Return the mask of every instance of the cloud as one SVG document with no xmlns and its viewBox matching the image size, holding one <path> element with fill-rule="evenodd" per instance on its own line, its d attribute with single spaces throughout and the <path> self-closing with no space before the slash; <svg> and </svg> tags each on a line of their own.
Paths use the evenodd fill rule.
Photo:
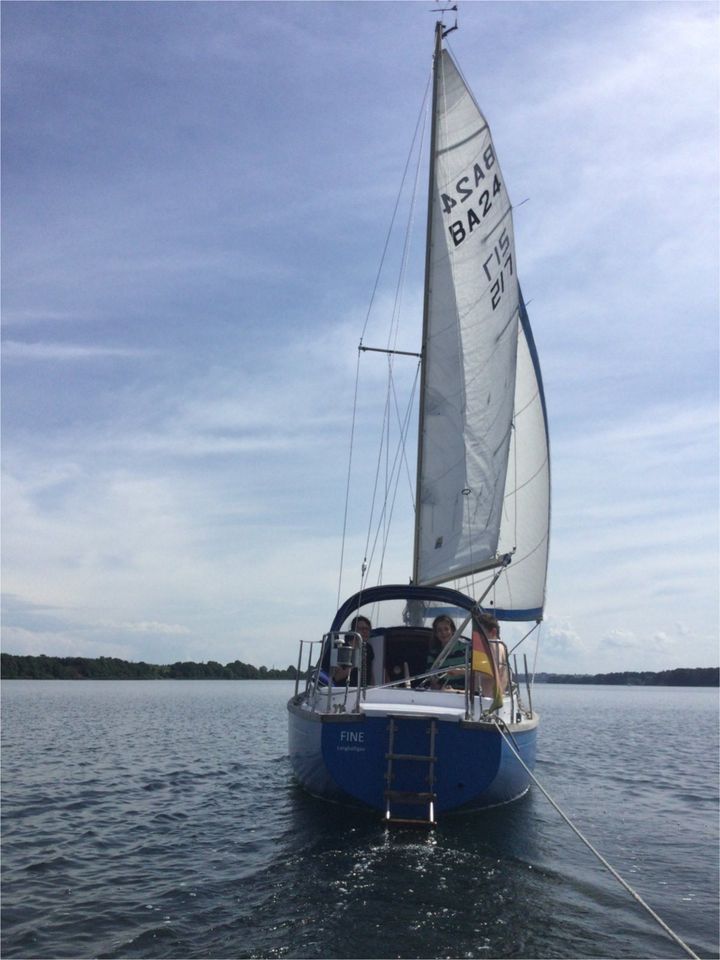
<svg viewBox="0 0 720 960">
<path fill-rule="evenodd" d="M 570 657 L 584 651 L 584 644 L 577 632 L 567 620 L 562 621 L 550 618 L 542 627 L 542 651 L 554 657 Z"/>
<path fill-rule="evenodd" d="M 654 633 L 651 639 L 651 644 L 653 649 L 658 649 L 663 652 L 671 651 L 677 647 L 679 638 L 670 636 L 663 631 L 659 631 Z"/>
<path fill-rule="evenodd" d="M 75 323 L 83 319 L 88 320 L 89 316 L 84 318 L 75 312 L 54 310 L 50 308 L 44 309 L 12 309 L 3 307 L 2 322 L 4 327 L 40 324 L 52 324 Z"/>
<path fill-rule="evenodd" d="M 84 5 L 70 28 L 59 5 L 10 5 L 4 19 L 4 320 L 14 328 L 4 349 L 3 528 L 4 583 L 17 599 L 2 644 L 36 644 L 37 652 L 124 649 L 131 658 L 161 662 L 177 658 L 293 662 L 298 636 L 317 637 L 328 627 L 336 594 L 358 343 L 396 189 L 426 80 L 429 38 L 408 5 L 382 5 L 387 29 L 377 32 L 378 5 L 190 5 L 181 21 L 164 5 Z M 609 648 L 619 669 L 717 661 L 717 93 L 716 8 L 697 4 L 469 5 L 456 39 L 458 55 L 484 99 L 513 198 L 531 197 L 516 213 L 518 261 L 542 364 L 550 417 L 554 492 L 548 615 L 538 668 L 566 672 L 605 670 Z M 386 356 L 362 354 L 343 590 L 354 591 L 365 549 L 373 488 L 384 467 L 376 447 L 386 400 Z M 422 316 L 422 217 L 412 231 L 419 262 L 408 274 L 397 346 L 417 350 Z M 411 548 L 411 498 L 404 475 L 384 570 L 386 580 L 407 578 Z M 384 348 L 388 320 L 396 315 L 395 288 L 381 284 L 363 343 Z M 398 392 L 409 390 L 418 363 L 408 357 L 394 362 Z M 693 645 L 677 643 L 679 621 Z"/>
<path fill-rule="evenodd" d="M 191 631 L 185 626 L 177 624 L 170 624 L 153 621 L 143 621 L 141 622 L 121 622 L 114 624 L 111 622 L 100 622 L 97 626 L 103 629 L 116 630 L 122 633 L 126 632 L 131 633 L 154 635 L 166 635 L 171 636 L 184 635 L 188 635 Z"/>
<path fill-rule="evenodd" d="M 132 348 L 106 347 L 87 345 L 41 342 L 4 341 L 2 347 L 3 359 L 7 361 L 28 361 L 55 362 L 93 360 L 106 358 L 115 359 L 130 359 L 148 357 L 148 352 Z"/>
<path fill-rule="evenodd" d="M 36 602 L 14 594 L 2 593 L 2 646 L 8 652 L 37 655 L 51 652 L 55 655 L 108 656 L 131 658 L 136 652 L 132 635 L 177 637 L 190 634 L 188 628 L 182 625 L 157 622 L 143 622 L 102 620 L 94 621 L 88 615 L 85 603 L 77 606 Z"/>
<path fill-rule="evenodd" d="M 48 655 L 64 657 L 77 656 L 95 658 L 103 656 L 129 660 L 134 659 L 134 650 L 130 646 L 106 640 L 99 636 L 83 637 L 71 632 L 60 631 L 40 633 L 20 627 L 3 626 L 3 651 L 17 655 L 32 656 Z"/>
<path fill-rule="evenodd" d="M 625 630 L 615 629 L 609 631 L 602 636 L 601 642 L 608 647 L 615 648 L 625 651 L 634 648 L 639 648 L 642 644 L 642 640 L 636 636 L 633 632 Z"/>
</svg>

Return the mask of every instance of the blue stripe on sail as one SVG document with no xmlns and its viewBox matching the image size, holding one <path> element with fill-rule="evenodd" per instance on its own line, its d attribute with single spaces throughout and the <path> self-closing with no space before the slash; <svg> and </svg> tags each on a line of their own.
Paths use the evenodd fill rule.
<svg viewBox="0 0 720 960">
<path fill-rule="evenodd" d="M 480 605 L 481 609 L 496 616 L 498 620 L 509 621 L 529 621 L 542 619 L 543 613 L 543 607 L 519 610 L 511 610 Z M 425 613 L 427 618 L 443 615 L 449 616 L 455 618 L 462 615 L 464 611 L 460 608 L 448 606 L 434 606 L 426 608 Z"/>
<path fill-rule="evenodd" d="M 522 621 L 542 620 L 543 616 L 543 607 L 519 610 L 508 610 L 500 608 L 488 607 L 484 607 L 486 611 L 493 614 L 498 620 L 524 622 Z"/>
</svg>

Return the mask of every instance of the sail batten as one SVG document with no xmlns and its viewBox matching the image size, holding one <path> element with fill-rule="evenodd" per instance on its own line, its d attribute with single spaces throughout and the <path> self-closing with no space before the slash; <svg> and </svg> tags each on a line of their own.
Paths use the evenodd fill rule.
<svg viewBox="0 0 720 960">
<path fill-rule="evenodd" d="M 488 128 L 487 123 L 469 135 L 463 140 L 445 147 L 436 151 L 436 155 L 447 153 L 464 145 L 484 133 Z"/>
<path fill-rule="evenodd" d="M 536 352 L 516 273 L 512 209 L 488 125 L 448 51 L 436 51 L 426 289 L 418 474 L 415 579 L 420 584 L 436 584 L 471 576 L 480 590 L 492 583 L 493 604 L 514 619 L 517 611 L 543 614 L 549 523 L 549 460 L 544 398 Z M 513 552 L 513 562 L 498 576 L 487 572 L 499 565 L 498 556 Z"/>
</svg>

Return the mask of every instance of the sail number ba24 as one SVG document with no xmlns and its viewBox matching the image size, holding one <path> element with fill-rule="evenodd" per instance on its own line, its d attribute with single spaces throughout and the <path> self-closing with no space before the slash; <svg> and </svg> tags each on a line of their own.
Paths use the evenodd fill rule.
<svg viewBox="0 0 720 960">
<path fill-rule="evenodd" d="M 445 192 L 441 194 L 442 211 L 447 216 L 458 216 L 454 208 L 471 201 L 469 206 L 463 211 L 464 217 L 448 224 L 448 231 L 456 249 L 491 212 L 494 198 L 502 192 L 502 183 L 497 173 L 492 174 L 492 181 L 488 184 L 490 172 L 495 164 L 494 148 L 491 144 L 484 152 L 481 163 L 474 163 L 471 171 L 457 180 L 451 193 Z M 505 287 L 505 272 L 512 276 L 513 270 L 510 243 L 507 231 L 503 230 L 496 245 L 482 265 L 488 281 L 493 281 L 491 289 L 491 302 L 493 311 L 499 306 Z"/>
</svg>

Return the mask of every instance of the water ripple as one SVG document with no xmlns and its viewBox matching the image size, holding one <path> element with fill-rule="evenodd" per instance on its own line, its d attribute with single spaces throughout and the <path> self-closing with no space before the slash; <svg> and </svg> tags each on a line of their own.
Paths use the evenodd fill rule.
<svg viewBox="0 0 720 960">
<path fill-rule="evenodd" d="M 2 953 L 4 958 L 77 958 L 526 957 L 673 957 L 681 954 L 578 842 L 536 790 L 513 806 L 478 816 L 449 817 L 435 831 L 385 830 L 374 813 L 351 811 L 310 798 L 292 782 L 286 750 L 285 706 L 289 683 L 36 683 L 18 681 L 3 684 L 3 852 Z M 717 858 L 717 792 L 715 699 L 708 699 L 704 719 L 682 754 L 659 736 L 674 714 L 661 697 L 633 712 L 632 691 L 584 691 L 582 701 L 559 687 L 536 691 L 554 707 L 544 710 L 538 776 L 600 849 L 702 957 L 717 956 Z"/>
</svg>

